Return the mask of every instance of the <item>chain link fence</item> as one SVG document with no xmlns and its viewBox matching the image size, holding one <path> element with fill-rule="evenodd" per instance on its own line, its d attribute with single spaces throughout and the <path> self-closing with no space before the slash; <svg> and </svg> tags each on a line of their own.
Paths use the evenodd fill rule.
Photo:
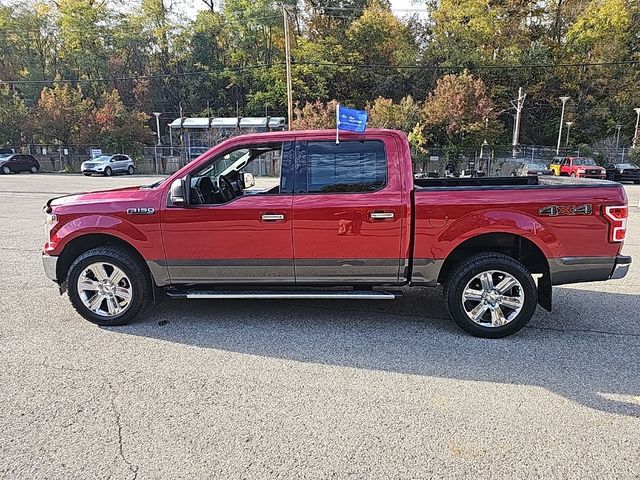
<svg viewBox="0 0 640 480">
<path fill-rule="evenodd" d="M 455 171 L 466 174 L 496 176 L 510 175 L 514 169 L 516 164 L 525 161 L 530 161 L 548 164 L 556 155 L 556 146 L 534 145 L 521 145 L 515 150 L 510 146 L 491 146 L 487 145 L 475 150 L 454 150 L 441 147 L 428 147 L 425 152 L 414 155 L 414 172 L 427 176 L 444 176 L 445 171 L 455 166 Z M 136 172 L 140 174 L 156 174 L 165 175 L 173 173 L 208 150 L 209 146 L 200 146 L 188 148 L 180 146 L 158 146 L 143 146 L 135 152 L 121 151 L 103 153 L 108 154 L 125 153 L 134 159 Z M 13 152 L 33 155 L 40 163 L 43 172 L 79 173 L 82 162 L 89 160 L 94 147 L 90 145 L 56 145 L 30 144 L 25 146 L 10 146 L 0 148 L 0 155 Z M 568 149 L 561 149 L 559 156 L 572 156 L 593 157 L 601 166 L 609 163 L 631 161 L 628 148 L 592 148 L 587 145 Z"/>
</svg>

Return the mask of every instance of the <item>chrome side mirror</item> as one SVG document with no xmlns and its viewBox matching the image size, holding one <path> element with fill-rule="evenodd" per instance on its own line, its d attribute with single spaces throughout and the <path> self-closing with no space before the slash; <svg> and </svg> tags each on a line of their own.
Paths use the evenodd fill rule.
<svg viewBox="0 0 640 480">
<path fill-rule="evenodd" d="M 171 184 L 170 193 L 170 201 L 172 205 L 177 206 L 185 206 L 187 203 L 184 192 L 185 192 L 185 184 L 184 179 L 177 179 Z"/>
<path fill-rule="evenodd" d="M 255 179 L 253 174 L 249 172 L 244 172 L 243 175 L 243 181 L 244 187 L 242 188 L 249 188 L 255 186 Z"/>
</svg>

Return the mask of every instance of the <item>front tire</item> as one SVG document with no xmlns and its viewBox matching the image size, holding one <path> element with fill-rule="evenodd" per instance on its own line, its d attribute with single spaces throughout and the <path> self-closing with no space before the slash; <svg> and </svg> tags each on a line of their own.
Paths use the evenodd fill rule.
<svg viewBox="0 0 640 480">
<path fill-rule="evenodd" d="M 470 257 L 457 265 L 449 276 L 445 284 L 444 294 L 450 316 L 461 328 L 472 335 L 485 338 L 499 338 L 514 334 L 524 327 L 533 316 L 537 303 L 537 290 L 535 282 L 529 271 L 521 263 L 506 255 L 494 253 L 481 253 Z"/>
<path fill-rule="evenodd" d="M 9 167 L 5 165 L 5 166 L 2 167 L 2 170 L 3 174 L 10 174 L 11 172 L 11 171 L 10 167 Z"/>
<path fill-rule="evenodd" d="M 127 170 L 127 174 L 129 175 L 133 175 L 134 173 L 134 168 L 133 166 L 129 166 Z"/>
<path fill-rule="evenodd" d="M 112 176 L 113 172 L 111 168 L 112 167 L 106 167 L 104 171 L 104 175 L 107 177 L 108 177 Z"/>
<path fill-rule="evenodd" d="M 130 323 L 148 307 L 152 296 L 152 285 L 146 265 L 136 256 L 126 249 L 113 246 L 106 246 L 92 249 L 80 255 L 72 264 L 67 275 L 67 288 L 70 300 L 76 311 L 85 319 L 100 326 L 118 326 Z"/>
<path fill-rule="evenodd" d="M 34 166 L 33 165 L 30 169 L 30 173 L 34 174 L 38 172 L 38 167 Z"/>
</svg>

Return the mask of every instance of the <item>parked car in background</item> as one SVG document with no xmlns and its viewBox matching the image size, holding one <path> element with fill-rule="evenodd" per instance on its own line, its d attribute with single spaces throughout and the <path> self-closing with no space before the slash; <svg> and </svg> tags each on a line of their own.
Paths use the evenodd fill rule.
<svg viewBox="0 0 640 480">
<path fill-rule="evenodd" d="M 560 174 L 560 165 L 564 159 L 564 157 L 559 157 L 557 156 L 553 158 L 548 167 L 552 174 L 553 175 L 559 176 Z"/>
<path fill-rule="evenodd" d="M 10 155 L 11 154 L 16 153 L 14 149 L 12 148 L 0 148 L 0 156 Z"/>
<path fill-rule="evenodd" d="M 543 162 L 535 160 L 530 160 L 528 161 L 523 161 L 516 164 L 516 166 L 511 174 L 513 176 L 543 175 L 551 175 L 552 172 Z"/>
<path fill-rule="evenodd" d="M 13 153 L 6 155 L 0 155 L 0 170 L 3 174 L 16 173 L 26 171 L 32 173 L 37 173 L 40 169 L 40 164 L 33 156 L 26 154 L 19 154 Z"/>
<path fill-rule="evenodd" d="M 606 173 L 607 179 L 620 182 L 625 181 L 632 181 L 636 184 L 640 184 L 640 166 L 629 163 L 613 163 L 606 166 Z"/>
<path fill-rule="evenodd" d="M 559 169 L 559 173 L 553 173 L 557 175 L 584 178 L 591 178 L 604 179 L 606 175 L 606 170 L 602 167 L 598 166 L 594 159 L 586 157 L 566 157 L 560 162 Z"/>
<path fill-rule="evenodd" d="M 126 173 L 130 175 L 134 173 L 135 169 L 133 160 L 129 156 L 122 154 L 117 154 L 113 155 L 102 155 L 82 163 L 81 170 L 84 175 L 89 176 L 95 173 L 104 175 L 105 176 L 110 176 L 117 173 Z"/>
</svg>

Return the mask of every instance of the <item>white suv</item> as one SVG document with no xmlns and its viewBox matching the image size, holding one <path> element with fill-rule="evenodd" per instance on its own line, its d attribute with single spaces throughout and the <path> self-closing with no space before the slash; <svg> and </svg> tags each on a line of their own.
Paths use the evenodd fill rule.
<svg viewBox="0 0 640 480">
<path fill-rule="evenodd" d="M 110 176 L 116 173 L 126 173 L 130 175 L 134 173 L 135 169 L 133 160 L 129 156 L 121 154 L 114 155 L 102 155 L 82 163 L 81 170 L 84 175 L 89 176 L 94 173 L 102 174 L 105 176 Z"/>
</svg>

